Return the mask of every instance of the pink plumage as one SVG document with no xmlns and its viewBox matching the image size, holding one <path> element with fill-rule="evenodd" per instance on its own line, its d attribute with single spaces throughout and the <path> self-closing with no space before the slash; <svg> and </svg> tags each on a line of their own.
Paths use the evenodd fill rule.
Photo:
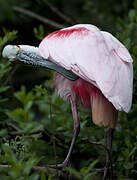
<svg viewBox="0 0 137 180">
<path fill-rule="evenodd" d="M 70 97 L 81 102 L 84 106 L 92 108 L 92 114 L 93 120 L 96 124 L 108 126 L 112 128 L 116 126 L 117 116 L 117 110 L 122 110 L 126 112 L 130 111 L 132 100 L 132 88 L 133 74 L 132 59 L 127 49 L 123 46 L 121 42 L 119 41 L 108 32 L 101 31 L 96 27 L 92 25 L 83 24 L 81 25 L 75 25 L 71 27 L 56 31 L 46 36 L 39 46 L 39 51 L 42 56 L 52 61 L 58 65 L 63 67 L 71 71 L 81 78 L 73 82 L 56 73 L 54 77 L 54 84 L 57 90 L 61 97 L 67 100 Z"/>
</svg>

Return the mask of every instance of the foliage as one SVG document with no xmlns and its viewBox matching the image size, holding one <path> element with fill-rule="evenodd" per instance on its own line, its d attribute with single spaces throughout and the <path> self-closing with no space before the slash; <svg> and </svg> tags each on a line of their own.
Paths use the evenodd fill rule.
<svg viewBox="0 0 137 180">
<path fill-rule="evenodd" d="M 52 86 L 52 73 L 43 69 L 39 69 L 25 68 L 21 65 L 17 64 L 12 64 L 1 57 L 0 60 L 0 163 L 1 179 L 10 180 L 16 179 L 23 180 L 39 179 L 44 180 L 49 180 L 60 179 L 59 171 L 50 172 L 40 171 L 35 167 L 44 167 L 50 164 L 55 164 L 64 160 L 72 137 L 73 129 L 73 123 L 70 105 L 58 97 Z M 121 180 L 126 178 L 135 179 L 137 174 L 137 129 L 136 125 L 137 103 L 137 47 L 136 43 L 137 35 L 137 0 L 134 0 L 133 5 L 127 1 L 107 1 L 101 4 L 100 1 L 92 1 L 87 0 L 73 1 L 68 2 L 54 0 L 50 3 L 60 10 L 67 9 L 68 13 L 72 8 L 72 14 L 78 22 L 88 22 L 93 23 L 115 34 L 120 41 L 124 43 L 129 50 L 134 60 L 134 77 L 133 100 L 133 105 L 129 114 L 119 113 L 119 122 L 114 134 L 113 151 L 113 168 L 117 179 Z M 66 169 L 67 173 L 73 176 L 77 179 L 82 179 L 86 180 L 96 178 L 101 179 L 101 174 L 95 173 L 94 168 L 102 168 L 105 164 L 105 149 L 100 145 L 95 145 L 88 142 L 87 137 L 92 141 L 106 143 L 106 139 L 107 129 L 95 126 L 92 122 L 90 113 L 78 106 L 79 114 L 79 118 L 81 122 L 81 131 L 72 155 L 72 167 Z M 26 36 L 22 35 L 22 31 L 17 27 L 18 31 L 18 39 L 17 36 L 17 31 L 10 31 L 5 28 L 1 28 L 0 35 L 0 52 L 7 43 L 26 43 L 28 35 L 24 32 Z M 30 35 L 32 40 L 36 42 L 44 37 L 45 32 L 47 33 L 53 29 L 43 25 L 34 25 L 30 31 L 35 33 Z M 40 12 L 43 7 L 44 0 L 33 3 L 30 1 L 22 0 L 21 7 L 30 7 L 36 12 Z M 10 18 L 12 11 L 8 10 L 8 6 L 5 1 L 0 1 L 5 5 L 8 12 L 8 16 L 4 15 L 13 23 L 13 17 Z M 64 24 L 64 22 L 61 18 L 53 16 L 53 12 L 48 14 L 49 17 Z M 18 5 L 17 1 L 13 0 L 12 4 Z M 24 41 L 19 39 L 20 36 L 23 36 Z M 110 9 L 106 8 L 111 4 Z M 46 6 L 47 12 L 50 12 Z M 24 18 L 25 23 L 28 21 Z M 15 20 L 18 17 L 14 16 Z M 35 5 L 39 4 L 39 7 Z M 81 12 L 81 18 L 79 15 Z"/>
<path fill-rule="evenodd" d="M 74 176 L 75 177 L 80 180 L 91 180 L 91 178 L 95 177 L 97 173 L 95 172 L 91 172 L 93 168 L 95 165 L 96 163 L 97 165 L 98 160 L 96 160 L 92 162 L 89 166 L 90 167 L 80 169 L 80 172 L 79 172 L 72 168 L 66 168 L 69 172 L 73 174 Z"/>
</svg>

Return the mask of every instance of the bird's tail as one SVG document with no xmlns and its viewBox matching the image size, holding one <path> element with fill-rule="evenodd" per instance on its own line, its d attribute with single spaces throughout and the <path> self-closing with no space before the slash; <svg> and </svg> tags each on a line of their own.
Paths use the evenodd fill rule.
<svg viewBox="0 0 137 180">
<path fill-rule="evenodd" d="M 107 100 L 103 95 L 104 94 L 99 94 L 101 95 L 95 95 L 91 97 L 92 99 L 91 98 L 92 114 L 92 118 L 94 123 L 100 126 L 106 126 L 111 128 L 115 128 L 117 123 L 118 117 L 118 112 L 112 104 L 112 103 Z"/>
</svg>

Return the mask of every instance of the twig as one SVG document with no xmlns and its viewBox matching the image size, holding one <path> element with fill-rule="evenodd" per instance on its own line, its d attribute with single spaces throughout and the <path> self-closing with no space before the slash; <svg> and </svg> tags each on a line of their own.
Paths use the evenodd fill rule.
<svg viewBox="0 0 137 180">
<path fill-rule="evenodd" d="M 38 20 L 53 27 L 57 29 L 63 28 L 66 26 L 64 25 L 63 25 L 49 19 L 39 15 L 29 10 L 15 6 L 14 8 L 13 6 L 13 10 L 14 10 L 21 13 L 33 18 Z"/>
<path fill-rule="evenodd" d="M 43 172 L 44 172 L 48 177 L 49 173 L 53 173 L 56 174 L 56 169 L 55 168 L 40 166 L 35 166 L 31 168 L 33 169 L 31 170 Z M 11 168 L 12 166 L 8 164 L 0 164 L 0 171 L 4 168 Z M 66 175 L 66 170 L 62 170 L 58 169 L 59 176 L 63 176 L 62 177 Z M 96 169 L 92 168 L 90 172 L 94 172 L 101 173 L 105 170 L 103 169 Z M 115 179 L 118 175 L 118 173 L 117 172 L 113 173 L 115 174 Z M 125 179 L 129 178 L 126 176 L 122 178 L 127 178 Z M 71 176 L 74 178 L 75 178 L 73 175 Z M 82 177 L 82 174 L 81 175 Z"/>
<path fill-rule="evenodd" d="M 55 135 L 45 128 L 41 128 L 41 129 L 32 133 L 26 135 L 30 135 L 28 136 L 33 138 L 34 135 L 39 134 L 41 133 L 44 138 L 44 140 L 46 140 L 50 142 L 53 142 L 53 138 L 55 142 L 58 147 L 62 147 L 61 148 L 66 150 L 68 148 L 67 144 L 63 143 L 63 142 L 62 138 L 61 138 L 56 135 Z M 8 127 L 7 126 L 12 128 L 14 131 L 10 132 L 9 133 L 9 134 L 14 135 L 25 135 L 26 133 L 26 132 L 22 130 L 14 124 L 7 122 L 0 122 L 0 126 L 4 126 Z"/>
<path fill-rule="evenodd" d="M 20 129 L 20 128 L 13 124 L 8 122 L 9 123 L 5 122 L 6 125 L 9 126 L 18 132 L 22 133 L 25 132 Z"/>
<path fill-rule="evenodd" d="M 105 168 L 109 169 L 107 168 L 109 168 L 109 163 L 110 165 L 110 172 L 112 180 L 113 180 L 112 166 L 111 159 L 111 153 L 107 146 L 106 146 L 101 142 L 95 142 L 91 141 L 87 136 L 85 139 L 86 140 L 90 143 L 92 144 L 101 145 L 105 150 L 107 154 L 107 156 L 109 160 L 109 162 L 107 163 Z M 104 169 L 104 170 L 105 170 L 105 169 Z"/>
<path fill-rule="evenodd" d="M 18 68 L 20 66 L 18 64 L 14 66 L 12 70 L 13 71 L 10 71 L 7 77 L 7 78 L 3 84 L 3 86 L 7 85 L 8 83 L 12 78 L 12 77 Z"/>
<path fill-rule="evenodd" d="M 109 154 L 109 151 L 107 147 L 101 142 L 96 142 L 92 141 L 87 137 L 82 139 L 85 140 L 86 140 L 91 144 L 101 145 Z"/>
<path fill-rule="evenodd" d="M 47 137 L 47 139 L 50 139 L 50 142 L 53 142 L 53 138 L 56 144 L 57 145 L 62 148 L 64 149 L 68 149 L 68 146 L 63 142 L 62 138 L 61 138 L 56 135 L 52 133 L 48 130 L 45 128 L 43 129 L 42 129 L 38 131 L 37 130 L 37 134 L 38 132 L 43 134 L 43 135 Z M 36 134 L 36 131 L 35 133 L 32 134 Z"/>
<path fill-rule="evenodd" d="M 44 174 L 49 175 L 49 173 L 54 173 L 55 175 L 56 171 L 54 168 L 50 168 L 41 166 L 34 166 L 33 168 L 32 166 L 32 170 L 36 171 L 40 171 L 46 173 Z M 11 168 L 12 166 L 13 165 L 3 164 L 5 165 L 1 164 L 0 165 L 0 169 L 7 168 Z M 59 173 L 60 177 L 63 173 L 63 171 L 59 170 L 58 169 Z"/>
<path fill-rule="evenodd" d="M 7 165 L 3 164 L 5 165 L 0 164 L 0 168 L 10 168 L 11 166 L 12 165 Z"/>
<path fill-rule="evenodd" d="M 56 173 L 56 169 L 52 168 L 43 167 L 39 166 L 35 166 L 34 165 L 33 170 L 38 171 L 44 172 L 47 176 L 48 175 L 50 171 L 51 174 L 51 172 L 55 174 Z M 63 171 L 59 170 L 58 169 L 59 175 L 63 174 Z"/>
<path fill-rule="evenodd" d="M 60 11 L 47 0 L 45 0 L 43 1 L 47 4 L 46 5 L 50 6 L 48 7 L 61 18 L 67 22 L 68 23 L 72 25 L 74 23 L 71 19 L 71 18 L 67 16 L 63 13 Z"/>
</svg>

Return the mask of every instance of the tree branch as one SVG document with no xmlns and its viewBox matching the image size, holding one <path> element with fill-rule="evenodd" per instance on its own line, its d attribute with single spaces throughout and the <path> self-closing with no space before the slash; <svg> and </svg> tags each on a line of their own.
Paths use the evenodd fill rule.
<svg viewBox="0 0 137 180">
<path fill-rule="evenodd" d="M 63 139 L 57 135 L 56 135 L 52 133 L 48 130 L 45 128 L 41 128 L 41 129 L 35 132 L 29 134 L 29 137 L 33 138 L 34 135 L 39 134 L 41 133 L 43 137 L 43 139 L 49 141 L 49 142 L 53 142 L 54 139 L 56 145 L 61 148 L 67 150 L 68 148 L 67 143 L 66 145 L 64 141 L 63 143 Z M 0 126 L 9 127 L 13 129 L 14 131 L 9 132 L 11 131 L 7 132 L 12 135 L 25 135 L 26 133 L 26 132 L 22 130 L 14 124 L 6 122 L 0 122 Z"/>
<path fill-rule="evenodd" d="M 12 69 L 12 71 L 10 71 L 7 77 L 7 78 L 3 84 L 3 86 L 7 85 L 8 83 L 12 78 L 12 77 L 18 68 L 19 66 L 17 63 Z"/>
<path fill-rule="evenodd" d="M 33 169 L 31 170 L 43 172 L 44 172 L 48 177 L 49 173 L 54 173 L 55 174 L 56 173 L 56 169 L 52 168 L 45 167 L 41 166 L 35 166 L 31 168 Z M 6 164 L 2 165 L 4 164 L 0 164 L 0 172 L 1 170 L 1 169 L 6 168 L 11 168 L 12 166 L 13 165 Z M 58 170 L 58 172 L 60 176 L 64 174 L 65 173 L 61 170 Z"/>
<path fill-rule="evenodd" d="M 96 142 L 92 141 L 87 137 L 82 139 L 85 140 L 91 144 L 100 145 L 107 151 L 108 154 L 109 152 L 109 151 L 105 144 L 104 144 L 101 142 Z"/>
<path fill-rule="evenodd" d="M 49 8 L 61 18 L 67 22 L 68 23 L 72 25 L 73 24 L 75 23 L 71 20 L 71 18 L 67 16 L 63 13 L 60 11 L 47 0 L 44 0 L 44 2 L 45 2 L 48 7 L 49 5 Z"/>
<path fill-rule="evenodd" d="M 57 29 L 63 28 L 66 26 L 64 25 L 63 25 L 49 19 L 39 15 L 29 10 L 26 10 L 26 9 L 15 6 L 14 8 L 13 6 L 13 10 L 14 10 L 21 13 L 26 15 L 32 18 L 39 20 L 39 21 L 49 25 Z"/>
</svg>

